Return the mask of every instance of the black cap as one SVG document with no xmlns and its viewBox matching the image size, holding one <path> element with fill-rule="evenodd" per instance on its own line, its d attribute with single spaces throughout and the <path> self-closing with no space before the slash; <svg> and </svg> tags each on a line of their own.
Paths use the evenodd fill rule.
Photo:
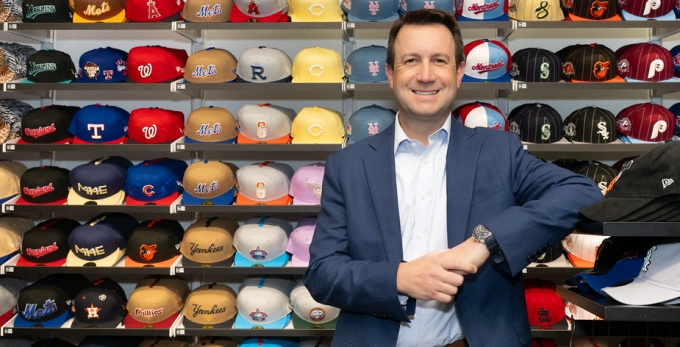
<svg viewBox="0 0 680 347">
<path fill-rule="evenodd" d="M 19 292 L 17 305 L 19 313 L 15 318 L 14 327 L 44 327 L 59 328 L 67 320 L 71 317 L 70 309 L 71 303 L 78 292 L 88 284 L 88 280 L 83 275 L 77 274 L 53 274 L 43 278 L 24 288 Z"/>
<path fill-rule="evenodd" d="M 54 218 L 42 222 L 24 233 L 21 246 L 21 257 L 17 262 L 17 266 L 63 266 L 69 251 L 68 236 L 73 229 L 81 224 L 74 220 L 66 218 Z"/>
<path fill-rule="evenodd" d="M 520 105 L 512 111 L 517 110 L 513 115 L 511 111 L 510 131 L 517 133 L 522 141 L 533 143 L 550 143 L 558 141 L 563 137 L 563 129 L 562 119 L 559 113 L 549 105 L 540 103 Z"/>
<path fill-rule="evenodd" d="M 607 165 L 602 163 L 590 163 L 592 164 L 583 165 L 575 169 L 574 172 L 585 176 L 591 179 L 596 184 L 603 194 L 605 193 L 610 183 L 614 180 L 618 173 L 618 171 Z"/>
<path fill-rule="evenodd" d="M 127 302 L 127 298 L 123 289 L 118 283 L 109 278 L 102 278 L 94 281 L 80 291 L 76 296 L 73 305 L 71 309 L 74 316 L 74 320 L 71 326 L 73 328 L 115 328 L 122 322 L 127 312 L 125 306 Z"/>
<path fill-rule="evenodd" d="M 22 175 L 20 179 L 20 198 L 16 203 L 20 205 L 25 204 L 49 204 L 62 205 L 66 203 L 70 185 L 69 180 L 69 175 L 70 171 L 68 169 L 52 166 L 41 166 L 28 169 Z"/>
<path fill-rule="evenodd" d="M 178 221 L 170 219 L 155 219 L 141 222 L 133 231 L 128 241 L 128 245 L 126 249 L 126 254 L 128 258 L 125 262 L 126 267 L 152 267 L 159 263 L 175 258 L 180 255 L 179 249 L 184 232 L 184 230 Z M 161 264 L 163 267 L 170 266 L 170 264 Z"/>
<path fill-rule="evenodd" d="M 562 64 L 558 55 L 548 50 L 537 48 L 527 48 L 517 51 L 512 57 L 512 70 L 509 72 L 513 79 L 526 82 L 559 82 L 561 79 Z"/>
<path fill-rule="evenodd" d="M 23 0 L 22 8 L 23 12 L 23 22 L 28 23 L 36 22 L 45 23 L 71 23 L 73 15 L 68 0 Z"/>
<path fill-rule="evenodd" d="M 47 338 L 39 340 L 35 342 L 30 346 L 32 347 L 75 347 L 77 346 L 73 344 L 55 337 L 50 337 L 52 338 Z"/>
<path fill-rule="evenodd" d="M 27 67 L 27 81 L 37 83 L 69 83 L 73 81 L 77 78 L 77 70 L 69 54 L 58 50 L 50 49 L 40 50 L 28 57 L 26 61 Z"/>
<path fill-rule="evenodd" d="M 566 47 L 558 52 L 562 62 L 562 77 L 568 80 L 586 82 L 603 82 L 613 80 L 621 82 L 626 82 L 618 74 L 616 53 L 604 45 L 598 44 L 593 44 L 583 45 L 579 44 Z"/>
<path fill-rule="evenodd" d="M 571 113 L 563 122 L 564 137 L 571 142 L 592 143 L 598 144 L 603 143 L 609 143 L 617 140 L 618 136 L 616 125 L 616 116 L 608 110 L 594 106 L 588 106 L 579 109 Z"/>
<path fill-rule="evenodd" d="M 603 274 L 607 273 L 619 260 L 630 257 L 644 257 L 650 248 L 660 242 L 659 239 L 647 237 L 628 237 L 612 236 L 603 240 L 596 252 L 596 258 L 593 269 L 589 271 L 590 273 Z"/>
<path fill-rule="evenodd" d="M 44 107 L 34 109 L 26 113 L 22 119 L 21 126 L 21 140 L 17 143 L 34 143 L 39 144 L 62 143 L 69 143 L 73 135 L 68 132 L 69 127 L 74 114 L 81 107 L 57 105 L 51 105 Z"/>
</svg>

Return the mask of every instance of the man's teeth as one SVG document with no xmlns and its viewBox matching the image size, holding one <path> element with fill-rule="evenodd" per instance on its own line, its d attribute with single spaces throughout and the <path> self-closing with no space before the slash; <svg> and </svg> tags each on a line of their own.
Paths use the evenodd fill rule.
<svg viewBox="0 0 680 347">
<path fill-rule="evenodd" d="M 438 91 L 425 92 L 421 91 L 415 91 L 413 92 L 419 95 L 433 95 L 438 93 Z"/>
</svg>

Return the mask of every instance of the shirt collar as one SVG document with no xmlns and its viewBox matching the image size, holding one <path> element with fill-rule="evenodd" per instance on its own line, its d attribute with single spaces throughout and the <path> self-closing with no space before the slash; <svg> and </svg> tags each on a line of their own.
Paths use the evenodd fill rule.
<svg viewBox="0 0 680 347">
<path fill-rule="evenodd" d="M 398 149 L 401 144 L 405 141 L 418 141 L 416 140 L 411 140 L 406 134 L 400 124 L 399 119 L 399 112 L 396 113 L 395 120 L 395 124 L 394 151 L 395 156 Z M 438 136 L 441 136 L 442 141 L 448 140 L 449 134 L 449 130 L 451 126 L 451 114 L 449 114 L 445 121 L 442 125 L 441 128 L 429 135 L 428 139 L 432 140 Z"/>
</svg>

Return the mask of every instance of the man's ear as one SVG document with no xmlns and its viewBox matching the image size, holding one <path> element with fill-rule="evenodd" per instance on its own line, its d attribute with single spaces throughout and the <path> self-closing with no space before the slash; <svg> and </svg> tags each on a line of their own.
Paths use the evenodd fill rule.
<svg viewBox="0 0 680 347">
<path fill-rule="evenodd" d="M 388 82 L 391 89 L 393 89 L 393 71 L 392 67 L 388 66 L 390 65 L 386 63 L 385 66 L 386 77 L 388 78 Z"/>
<path fill-rule="evenodd" d="M 462 80 L 463 77 L 466 69 L 466 64 L 464 60 L 458 67 L 457 70 L 457 87 L 459 88 L 461 84 Z"/>
</svg>

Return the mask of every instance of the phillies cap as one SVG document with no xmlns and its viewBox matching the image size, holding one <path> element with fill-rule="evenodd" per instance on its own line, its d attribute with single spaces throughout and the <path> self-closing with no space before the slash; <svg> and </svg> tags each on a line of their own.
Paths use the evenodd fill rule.
<svg viewBox="0 0 680 347">
<path fill-rule="evenodd" d="M 23 163 L 16 161 L 0 160 L 0 204 L 20 193 L 20 178 L 27 169 Z"/>
<path fill-rule="evenodd" d="M 562 62 L 557 54 L 545 49 L 537 48 L 525 48 L 516 52 L 512 56 L 512 67 L 510 73 L 511 77 L 515 80 L 527 82 L 558 82 L 561 80 Z"/>
<path fill-rule="evenodd" d="M 130 21 L 137 22 L 166 22 L 175 21 L 180 19 L 180 13 L 185 2 L 176 0 L 172 1 L 168 0 L 164 1 L 132 0 L 125 0 L 125 15 Z"/>
<path fill-rule="evenodd" d="M 560 21 L 564 20 L 564 13 L 560 5 L 560 0 L 509 0 L 508 17 L 520 21 Z"/>
<path fill-rule="evenodd" d="M 392 0 L 381 0 L 376 1 L 368 0 L 341 0 L 341 8 L 347 15 L 349 22 L 391 22 L 399 18 L 400 2 Z"/>
<path fill-rule="evenodd" d="M 21 256 L 17 262 L 17 266 L 62 266 L 65 264 L 67 255 L 69 250 L 68 238 L 73 229 L 81 224 L 74 220 L 66 218 L 54 218 L 42 222 L 25 232 L 22 238 L 21 245 Z"/>
<path fill-rule="evenodd" d="M 295 284 L 293 280 L 281 278 L 269 277 L 251 277 L 244 280 L 239 287 L 236 303 L 238 311 L 233 329 L 284 329 L 290 321 L 290 315 L 292 308 L 290 301 L 290 294 Z"/>
<path fill-rule="evenodd" d="M 179 222 L 175 220 L 158 218 L 160 219 L 147 220 L 140 223 L 132 232 L 129 238 L 126 253 L 125 267 L 171 267 L 180 254 L 179 250 L 184 230 Z"/>
<path fill-rule="evenodd" d="M 124 256 L 129 236 L 138 224 L 137 220 L 131 216 L 123 213 L 103 213 L 94 217 L 84 224 L 77 227 L 71 232 L 68 238 L 70 250 L 66 260 L 66 266 L 85 266 L 112 267 Z"/>
<path fill-rule="evenodd" d="M 70 307 L 78 292 L 88 284 L 87 278 L 80 274 L 53 274 L 45 277 L 20 290 L 17 301 L 18 310 L 19 312 L 14 321 L 14 328 L 42 327 L 47 328 L 59 328 L 72 316 Z"/>
<path fill-rule="evenodd" d="M 263 217 L 261 218 L 250 218 L 236 230 L 233 241 L 233 244 L 237 252 L 234 259 L 234 266 L 239 267 L 284 267 L 288 262 L 289 256 L 286 252 L 289 236 L 293 229 L 289 222 L 276 218 Z"/>
<path fill-rule="evenodd" d="M 644 256 L 638 256 L 636 257 L 629 257 L 621 259 L 608 271 L 602 274 L 598 274 L 586 272 L 580 273 L 574 276 L 574 281 L 579 289 L 585 292 L 589 292 L 594 291 L 603 296 L 602 288 L 616 285 L 633 280 L 639 273 L 643 265 L 644 260 Z"/>
<path fill-rule="evenodd" d="M 259 1 L 253 0 L 233 0 L 233 6 L 231 10 L 230 17 L 231 22 L 288 22 L 289 18 L 288 13 L 288 5 L 286 0 L 263 0 Z"/>
<path fill-rule="evenodd" d="M 600 44 L 590 44 L 586 45 L 576 45 L 567 47 L 563 50 L 562 61 L 562 77 L 573 82 L 626 82 L 623 78 L 618 76 L 617 61 L 615 53 L 609 48 Z"/>
<path fill-rule="evenodd" d="M 508 21 L 508 4 L 507 0 L 462 0 L 456 2 L 456 12 L 458 21 Z"/>
<path fill-rule="evenodd" d="M 325 164 L 322 162 L 317 162 L 300 167 L 296 170 L 291 179 L 291 185 L 288 193 L 293 197 L 292 205 L 319 205 L 322 191 L 322 185 L 325 169 Z"/>
<path fill-rule="evenodd" d="M 295 329 L 335 329 L 337 320 L 340 313 L 340 309 L 329 305 L 322 304 L 313 299 L 309 291 L 305 286 L 302 280 L 298 280 L 290 294 L 290 298 L 293 310 L 291 317 Z"/>
<path fill-rule="evenodd" d="M 183 76 L 186 82 L 197 83 L 223 83 L 230 82 L 236 79 L 237 64 L 237 60 L 231 52 L 225 49 L 210 47 L 195 52 L 190 55 L 186 61 L 186 67 L 184 71 Z"/>
<path fill-rule="evenodd" d="M 231 328 L 234 319 L 237 313 L 236 304 L 236 292 L 230 287 L 224 284 L 212 283 L 202 285 L 191 292 L 187 297 L 183 312 L 184 319 L 183 324 L 185 328 L 203 328 L 207 329 L 218 328 Z"/>
<path fill-rule="evenodd" d="M 138 143 L 150 144 L 169 143 L 181 137 L 184 132 L 184 113 L 180 111 L 169 110 L 156 107 L 140 108 L 131 111 L 128 121 L 128 128 L 127 132 L 130 139 Z"/>
<path fill-rule="evenodd" d="M 292 255 L 291 261 L 291 265 L 295 267 L 307 267 L 309 263 L 310 257 L 309 249 L 315 229 L 317 220 L 316 217 L 306 217 L 299 220 L 295 228 L 290 235 L 288 244 L 286 251 Z"/>
<path fill-rule="evenodd" d="M 93 281 L 78 292 L 71 308 L 74 318 L 70 328 L 116 328 L 123 320 L 126 313 L 125 305 L 127 300 L 124 290 L 117 282 L 109 278 L 101 278 Z"/>
<path fill-rule="evenodd" d="M 27 23 L 71 23 L 73 15 L 67 1 L 59 0 L 25 0 L 21 1 L 17 1 L 22 5 L 23 18 L 22 22 Z"/>
<path fill-rule="evenodd" d="M 297 347 L 301 346 L 302 341 L 298 342 L 297 339 L 281 337 L 271 337 L 267 338 L 259 337 L 248 337 L 243 340 L 239 346 L 240 347 Z M 318 347 L 318 345 L 312 345 Z"/>
<path fill-rule="evenodd" d="M 456 10 L 454 0 L 434 0 L 430 1 L 412 0 L 406 0 L 404 1 L 400 1 L 400 13 L 404 13 L 407 11 L 412 11 L 422 9 L 435 9 L 447 11 L 451 12 L 455 15 Z"/>
<path fill-rule="evenodd" d="M 462 80 L 464 82 L 510 82 L 511 78 L 509 73 L 512 65 L 511 53 L 504 44 L 495 40 L 481 39 L 470 42 L 464 46 L 464 51 L 466 59 L 466 64 L 465 73 Z M 499 0 L 494 0 L 497 4 Z"/>
<path fill-rule="evenodd" d="M 17 312 L 16 308 L 19 291 L 27 285 L 26 281 L 22 279 L 10 277 L 4 277 L 0 277 L 0 324 L 5 325 Z"/>
<path fill-rule="evenodd" d="M 239 57 L 236 70 L 236 74 L 238 75 L 237 82 L 268 83 L 286 83 L 291 81 L 292 67 L 292 62 L 289 56 L 280 49 L 260 46 L 259 47 L 249 48 L 243 51 Z"/>
<path fill-rule="evenodd" d="M 213 217 L 199 219 L 188 227 L 181 242 L 180 251 L 184 257 L 183 262 L 183 266 L 197 264 L 203 266 L 222 263 L 226 266 L 231 265 L 235 251 L 233 244 L 233 238 L 235 231 L 239 228 L 239 224 L 234 219 Z"/>
<path fill-rule="evenodd" d="M 191 164 L 185 171 L 183 178 L 183 183 L 184 191 L 182 195 L 182 205 L 229 205 L 233 203 L 236 195 L 236 176 L 229 165 L 220 161 L 210 161 L 207 160 Z"/>
<path fill-rule="evenodd" d="M 219 107 L 210 106 L 194 109 L 188 116 L 185 123 L 185 136 L 184 143 L 190 143 L 232 144 L 236 142 L 238 131 L 236 120 L 229 110 Z"/>
<path fill-rule="evenodd" d="M 68 195 L 67 200 L 68 205 L 122 205 L 125 195 L 124 187 L 126 178 L 127 169 L 133 165 L 128 159 L 118 156 L 113 156 L 96 159 L 85 164 L 75 167 L 69 174 L 69 178 L 71 189 Z"/>
<path fill-rule="evenodd" d="M 672 139 L 674 134 L 675 115 L 668 109 L 661 105 L 647 102 L 631 105 L 620 112 L 617 116 L 617 128 L 621 140 L 627 143 L 658 143 L 667 141 Z"/>
<path fill-rule="evenodd" d="M 52 166 L 41 166 L 28 169 L 22 175 L 20 181 L 20 197 L 16 202 L 17 205 L 29 205 L 33 204 L 50 205 L 63 205 L 66 203 L 70 185 L 69 180 L 69 175 L 70 171 L 68 169 Z"/>
<path fill-rule="evenodd" d="M 528 316 L 530 325 L 534 326 L 547 327 L 555 324 L 562 320 L 565 316 L 565 302 L 556 292 L 556 287 L 555 282 L 538 279 L 528 280 L 530 279 L 524 279 L 524 291 Z"/>
<path fill-rule="evenodd" d="M 364 82 L 381 83 L 388 81 L 385 70 L 386 59 L 387 55 L 387 47 L 376 45 L 370 45 L 359 48 L 351 52 L 344 63 L 344 75 L 350 83 Z"/>
<path fill-rule="evenodd" d="M 34 224 L 32 220 L 26 217 L 23 217 L 11 215 L 2 215 L 0 218 L 0 265 L 13 256 L 20 250 L 22 237 L 25 232 L 30 229 L 33 228 Z"/>
<path fill-rule="evenodd" d="M 134 47 L 129 51 L 127 63 L 128 67 L 128 75 L 132 81 L 142 83 L 149 83 L 168 82 L 183 77 L 188 57 L 186 50 L 166 47 L 157 45 L 155 46 L 140 46 Z"/>
<path fill-rule="evenodd" d="M 140 342 L 138 347 L 190 347 L 189 342 L 185 339 L 178 338 L 160 337 L 146 337 Z"/>
<path fill-rule="evenodd" d="M 660 45 L 652 43 L 640 43 L 628 47 L 619 54 L 617 54 L 617 65 L 618 73 L 625 78 L 626 82 L 655 82 L 673 80 L 678 80 L 674 78 L 673 57 L 669 50 Z"/>
<path fill-rule="evenodd" d="M 77 70 L 70 55 L 61 51 L 53 49 L 44 49 L 36 52 L 28 57 L 26 61 L 27 69 L 27 81 L 35 83 L 70 83 L 77 79 Z"/>
<path fill-rule="evenodd" d="M 69 126 L 69 132 L 74 135 L 73 144 L 121 144 L 127 142 L 127 130 L 130 115 L 128 111 L 116 106 L 93 104 L 84 107 L 76 111 Z"/>
<path fill-rule="evenodd" d="M 130 295 L 126 306 L 128 313 L 124 321 L 125 328 L 132 329 L 146 328 L 163 329 L 167 329 L 174 323 L 184 306 L 184 300 L 189 292 L 189 287 L 187 281 L 180 277 L 176 276 L 149 276 L 140 281 Z"/>
<path fill-rule="evenodd" d="M 185 0 L 183 8 L 181 11 L 182 18 L 190 22 L 228 22 L 233 4 L 233 0 Z"/>
<path fill-rule="evenodd" d="M 673 10 L 676 5 L 676 0 L 659 0 L 650 5 L 647 1 L 637 0 L 622 0 L 618 2 L 622 18 L 627 21 L 640 21 L 653 20 L 674 21 L 676 18 L 675 13 Z"/>
<path fill-rule="evenodd" d="M 616 117 L 608 110 L 594 106 L 588 106 L 573 111 L 564 121 L 564 137 L 571 142 L 586 143 L 609 143 L 617 140 L 618 134 L 616 127 Z"/>
<path fill-rule="evenodd" d="M 317 47 L 303 48 L 295 56 L 292 67 L 292 83 L 342 83 L 344 75 L 342 59 L 337 51 L 326 48 Z"/>
<path fill-rule="evenodd" d="M 238 111 L 237 122 L 239 129 L 237 139 L 238 144 L 286 144 L 290 143 L 292 139 L 290 135 L 292 123 L 296 113 L 293 109 L 269 104 L 259 104 L 257 105 L 245 105 Z"/>
<path fill-rule="evenodd" d="M 227 337 L 203 337 L 197 342 L 192 346 L 199 347 L 232 347 L 243 346 L 243 344 L 238 344 L 229 338 Z"/>
<path fill-rule="evenodd" d="M 21 139 L 16 143 L 21 144 L 37 143 L 35 144 L 66 144 L 71 142 L 73 136 L 68 130 L 74 114 L 81 108 L 73 106 L 50 105 L 28 111 L 21 119 Z"/>
<path fill-rule="evenodd" d="M 673 62 L 675 74 L 675 76 L 680 77 L 680 45 L 678 45 L 670 49 L 670 51 L 673 57 Z"/>
<path fill-rule="evenodd" d="M 597 249 L 604 239 L 608 238 L 609 236 L 596 235 L 573 233 L 568 235 L 561 241 L 568 260 L 571 262 L 574 267 L 583 267 L 592 268 L 596 259 Z"/>
<path fill-rule="evenodd" d="M 360 108 L 351 114 L 345 130 L 346 132 L 347 144 L 351 144 L 376 134 L 384 130 L 394 123 L 396 113 L 394 110 L 380 106 L 380 105 L 373 104 Z"/>
<path fill-rule="evenodd" d="M 518 134 L 522 141 L 532 143 L 551 143 L 559 141 L 563 136 L 563 122 L 560 114 L 552 107 L 546 104 L 537 103 L 525 104 L 517 107 L 514 116 L 512 115 L 508 118 L 513 118 L 510 122 L 509 130 Z"/>
<path fill-rule="evenodd" d="M 609 21 L 621 21 L 621 17 L 617 14 L 618 8 L 617 1 L 609 0 L 574 0 L 572 1 L 562 0 L 562 4 L 567 14 L 567 19 L 571 21 L 598 21 L 602 20 Z"/>
<path fill-rule="evenodd" d="M 293 138 L 291 143 L 296 144 L 343 144 L 345 133 L 341 114 L 337 111 L 319 106 L 303 107 L 294 118 L 291 127 L 291 135 Z"/>
<path fill-rule="evenodd" d="M 184 173 L 188 166 L 183 160 L 162 157 L 157 159 L 143 161 L 128 168 L 125 181 L 124 190 L 127 195 L 125 202 L 126 205 L 170 205 L 181 196 L 183 191 L 182 182 Z"/>
<path fill-rule="evenodd" d="M 293 198 L 289 195 L 290 183 L 295 170 L 288 164 L 269 161 L 265 162 L 247 165 L 237 170 L 236 175 L 236 179 L 238 183 L 238 193 L 236 197 L 236 205 L 290 205 Z"/>
<path fill-rule="evenodd" d="M 468 103 L 462 105 L 456 108 L 453 112 L 455 118 L 469 128 L 481 127 L 504 131 L 508 131 L 508 124 L 506 118 L 496 106 L 485 102 L 477 101 L 476 102 Z"/>
<path fill-rule="evenodd" d="M 343 22 L 343 12 L 340 5 L 340 2 L 336 0 L 290 0 L 289 3 L 290 7 L 288 12 L 292 22 Z"/>
<path fill-rule="evenodd" d="M 128 53 L 120 49 L 109 47 L 104 48 L 97 48 L 86 52 L 82 54 L 79 60 L 79 68 L 77 83 L 117 83 L 124 82 L 127 78 L 128 73 L 127 68 L 127 61 Z"/>
<path fill-rule="evenodd" d="M 108 23 L 119 23 L 126 22 L 125 1 L 123 0 L 70 0 L 69 2 L 73 11 L 73 23 L 95 23 L 99 22 Z"/>
<path fill-rule="evenodd" d="M 609 184 L 614 180 L 618 173 L 615 169 L 605 164 L 598 163 L 588 164 L 577 169 L 573 171 L 589 178 L 594 182 L 604 195 Z"/>
</svg>

